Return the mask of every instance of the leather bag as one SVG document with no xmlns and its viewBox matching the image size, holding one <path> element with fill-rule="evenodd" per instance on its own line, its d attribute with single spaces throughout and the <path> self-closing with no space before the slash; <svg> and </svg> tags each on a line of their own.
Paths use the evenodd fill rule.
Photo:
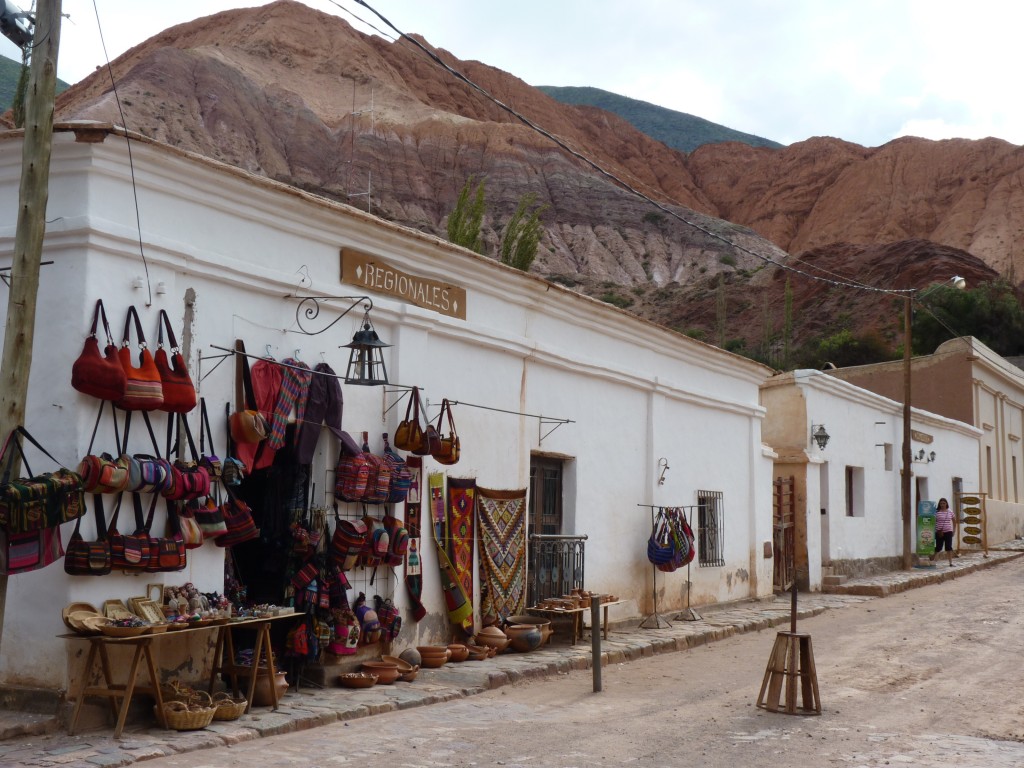
<svg viewBox="0 0 1024 768">
<path fill-rule="evenodd" d="M 438 417 L 437 429 L 440 436 L 440 444 L 437 450 L 431 451 L 431 456 L 439 463 L 445 465 L 453 465 L 459 461 L 461 451 L 460 440 L 455 428 L 450 403 L 446 397 L 442 402 L 441 410 Z M 446 435 L 441 432 L 445 418 L 447 418 L 448 433 Z"/>
<path fill-rule="evenodd" d="M 405 417 L 400 423 L 395 431 L 394 444 L 396 448 L 408 451 L 416 451 L 421 447 L 423 440 L 423 428 L 420 423 L 419 418 L 421 409 L 419 391 L 418 387 L 412 387 L 409 397 Z"/>
<path fill-rule="evenodd" d="M 154 363 L 160 375 L 163 394 L 163 402 L 159 409 L 171 413 L 187 413 L 193 410 L 197 403 L 197 395 L 185 361 L 181 353 L 167 313 L 161 309 L 158 315 L 158 347 L 154 355 Z M 164 332 L 165 328 L 170 348 L 170 356 L 164 346 Z"/>
<path fill-rule="evenodd" d="M 162 380 L 151 353 L 147 347 L 138 314 L 134 306 L 130 306 L 127 311 L 122 342 L 118 355 L 127 380 L 125 395 L 116 402 L 117 406 L 128 411 L 142 410 L 146 411 L 160 409 L 164 401 Z M 133 365 L 131 348 L 130 333 L 133 320 L 139 347 L 139 367 Z"/>
<path fill-rule="evenodd" d="M 90 333 L 84 343 L 83 350 L 72 366 L 71 384 L 74 389 L 84 394 L 108 401 L 116 401 L 122 399 L 125 395 L 127 384 L 126 376 L 118 355 L 118 350 L 113 340 L 103 304 L 101 299 L 96 301 Z M 107 342 L 101 354 L 97 334 L 100 320 Z"/>
</svg>

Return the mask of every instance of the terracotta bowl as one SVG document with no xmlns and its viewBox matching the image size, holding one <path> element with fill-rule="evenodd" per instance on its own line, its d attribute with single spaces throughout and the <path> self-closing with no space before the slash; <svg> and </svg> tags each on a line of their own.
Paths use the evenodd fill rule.
<svg viewBox="0 0 1024 768">
<path fill-rule="evenodd" d="M 415 668 L 419 667 L 395 656 L 383 655 L 380 661 L 395 664 L 397 667 L 400 675 L 402 675 L 410 672 Z"/>
<path fill-rule="evenodd" d="M 368 662 L 363 662 L 361 666 L 363 671 L 376 675 L 378 679 L 377 683 L 386 685 L 393 684 L 398 678 L 400 674 L 397 664 L 381 661 L 370 661 Z"/>
<path fill-rule="evenodd" d="M 377 675 L 365 672 L 355 672 L 342 674 L 338 676 L 338 682 L 342 687 L 353 688 L 367 688 L 371 687 L 377 683 Z"/>
<path fill-rule="evenodd" d="M 448 649 L 451 653 L 448 661 L 455 662 L 461 662 L 466 660 L 469 655 L 469 650 L 467 646 L 463 644 L 449 644 Z"/>
<path fill-rule="evenodd" d="M 422 666 L 426 668 L 438 668 L 445 665 L 449 657 L 450 652 L 446 647 L 432 646 L 426 647 L 418 647 L 417 650 L 421 653 Z"/>
</svg>

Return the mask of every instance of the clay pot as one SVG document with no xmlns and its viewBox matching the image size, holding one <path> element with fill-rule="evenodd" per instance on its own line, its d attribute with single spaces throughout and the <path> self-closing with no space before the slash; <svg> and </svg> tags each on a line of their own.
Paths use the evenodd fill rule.
<svg viewBox="0 0 1024 768">
<path fill-rule="evenodd" d="M 400 672 L 397 664 L 384 661 L 368 661 L 361 664 L 362 670 L 378 676 L 378 684 L 392 684 L 398 679 Z"/>
<path fill-rule="evenodd" d="M 381 657 L 383 661 L 397 664 L 399 675 L 398 679 L 405 682 L 412 682 L 415 678 L 420 668 L 419 664 L 413 665 L 398 657 L 385 655 Z"/>
<path fill-rule="evenodd" d="M 497 627 L 491 626 L 480 630 L 475 637 L 474 644 L 488 647 L 497 652 L 504 650 L 509 644 L 509 638 Z"/>
<path fill-rule="evenodd" d="M 407 648 L 399 654 L 398 658 L 413 666 L 419 667 L 423 661 L 418 650 L 414 648 Z"/>
<path fill-rule="evenodd" d="M 454 662 L 463 662 L 469 657 L 469 650 L 467 646 L 462 644 L 451 644 L 447 646 L 450 653 L 449 661 Z"/>
<path fill-rule="evenodd" d="M 266 671 L 262 670 L 257 678 L 252 704 L 255 706 L 273 706 L 273 700 L 270 688 L 264 673 Z M 279 703 L 288 689 L 289 685 L 286 679 L 286 673 L 282 671 L 276 673 L 275 680 L 275 686 L 277 693 L 277 699 Z M 241 677 L 239 679 L 244 691 L 248 689 L 249 679 L 246 677 Z"/>
<path fill-rule="evenodd" d="M 539 627 L 535 625 L 511 625 L 506 630 L 510 645 L 513 650 L 522 653 L 533 651 L 539 648 L 543 641 L 543 636 Z"/>
<path fill-rule="evenodd" d="M 516 625 L 534 625 L 540 628 L 542 635 L 542 645 L 547 644 L 554 632 L 551 628 L 550 620 L 546 618 L 542 617 L 526 615 L 515 615 L 507 617 L 507 626 Z"/>
<path fill-rule="evenodd" d="M 490 650 L 487 646 L 469 645 L 467 646 L 468 654 L 468 660 L 473 661 L 484 660 L 490 657 Z"/>
</svg>

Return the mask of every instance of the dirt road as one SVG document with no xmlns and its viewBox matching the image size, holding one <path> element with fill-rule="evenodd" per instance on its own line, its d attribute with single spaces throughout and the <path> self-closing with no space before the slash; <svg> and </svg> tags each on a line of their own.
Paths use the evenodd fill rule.
<svg viewBox="0 0 1024 768">
<path fill-rule="evenodd" d="M 593 694 L 589 671 L 503 688 L 464 700 L 366 718 L 302 732 L 146 762 L 150 767 L 320 766 L 357 765 L 361 768 L 392 768 L 448 766 L 700 766 L 704 768 L 839 766 L 922 766 L 1005 768 L 1024 766 L 1024 705 L 1020 682 L 1024 674 L 1024 559 L 958 579 L 833 611 L 800 623 L 799 630 L 812 634 L 823 712 L 819 718 L 771 714 L 754 706 L 776 631 L 748 634 L 699 648 L 604 668 L 604 692 Z"/>
</svg>

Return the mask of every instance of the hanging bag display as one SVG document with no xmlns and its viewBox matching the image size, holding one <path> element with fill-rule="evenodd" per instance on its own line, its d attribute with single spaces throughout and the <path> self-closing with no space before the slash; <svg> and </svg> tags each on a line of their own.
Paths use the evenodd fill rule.
<svg viewBox="0 0 1024 768">
<path fill-rule="evenodd" d="M 200 398 L 200 439 L 199 446 L 200 456 L 199 465 L 205 468 L 211 481 L 220 479 L 222 472 L 222 461 L 215 453 L 213 436 L 209 421 L 205 398 Z M 207 445 L 210 449 L 207 454 Z"/>
<path fill-rule="evenodd" d="M 59 527 L 52 527 L 21 533 L 12 533 L 0 527 L 0 574 L 7 576 L 37 570 L 51 564 L 62 557 L 64 553 Z"/>
<path fill-rule="evenodd" d="M 459 461 L 461 451 L 460 440 L 455 428 L 450 403 L 446 397 L 442 402 L 441 410 L 438 417 L 437 430 L 440 435 L 440 445 L 437 450 L 431 452 L 432 457 L 439 463 L 445 465 L 453 465 Z M 443 434 L 445 417 L 447 420 L 448 431 L 447 435 Z"/>
<path fill-rule="evenodd" d="M 395 431 L 394 444 L 397 449 L 409 451 L 415 451 L 419 449 L 423 441 L 423 429 L 420 423 L 420 399 L 418 387 L 412 387 L 409 397 L 405 417 Z"/>
<path fill-rule="evenodd" d="M 176 523 L 186 549 L 195 549 L 201 547 L 204 541 L 204 534 L 195 517 L 192 504 L 198 504 L 198 501 L 188 502 L 173 502 L 166 499 L 168 519 L 173 515 L 176 519 Z"/>
<path fill-rule="evenodd" d="M 227 527 L 220 504 L 212 497 L 208 497 L 204 502 L 194 501 L 188 502 L 189 508 L 205 539 L 214 539 L 227 533 Z"/>
<path fill-rule="evenodd" d="M 208 471 L 200 462 L 195 443 L 185 415 L 179 414 L 168 418 L 168 434 L 167 455 L 181 446 L 180 436 L 183 429 L 191 457 L 191 462 L 178 457 L 171 466 L 172 481 L 162 494 L 167 498 L 173 500 L 190 500 L 204 497 L 209 494 L 211 482 Z M 175 422 L 178 426 L 178 439 L 172 445 L 171 436 Z"/>
<path fill-rule="evenodd" d="M 388 442 L 388 433 L 383 433 L 384 450 L 383 457 L 390 465 L 390 484 L 387 497 L 385 501 L 390 504 L 405 502 L 412 484 L 412 474 L 405 460 L 391 448 Z"/>
<path fill-rule="evenodd" d="M 94 497 L 94 511 L 97 532 L 95 541 L 85 541 L 80 532 L 81 517 L 76 521 L 76 525 L 65 551 L 64 562 L 64 570 L 68 575 L 101 576 L 110 573 L 112 569 L 110 546 L 108 542 L 104 518 L 102 496 L 97 493 Z"/>
<path fill-rule="evenodd" d="M 116 459 L 108 453 L 93 455 L 92 451 L 98 429 L 106 403 L 101 401 L 87 453 L 77 467 L 76 472 L 82 479 L 83 492 L 92 494 L 117 493 L 127 489 L 130 478 L 129 458 L 122 456 Z M 113 403 L 109 403 L 113 419 L 116 440 L 120 451 L 120 437 L 117 433 L 117 418 Z"/>
<path fill-rule="evenodd" d="M 90 333 L 86 339 L 81 353 L 72 366 L 71 384 L 75 390 L 102 400 L 117 401 L 125 396 L 127 379 L 118 355 L 118 350 L 111 333 L 102 300 L 97 300 Z M 100 320 L 107 344 L 101 354 L 97 336 Z"/>
<path fill-rule="evenodd" d="M 196 392 L 186 364 L 177 342 L 170 319 L 162 308 L 158 315 L 158 347 L 154 355 L 154 363 L 160 375 L 163 395 L 163 402 L 159 409 L 171 413 L 188 413 L 195 408 L 197 401 Z M 165 328 L 171 352 L 170 357 L 164 346 L 164 332 Z"/>
<path fill-rule="evenodd" d="M 127 311 L 122 342 L 118 355 L 127 380 L 125 396 L 115 403 L 124 410 L 157 410 L 162 406 L 164 399 L 160 373 L 147 346 L 138 314 L 134 306 L 130 306 Z M 133 365 L 130 336 L 133 320 L 138 341 L 139 351 L 139 367 Z"/>
<path fill-rule="evenodd" d="M 269 424 L 257 408 L 248 358 L 243 349 L 240 353 L 241 362 L 244 404 L 246 408 L 234 411 L 229 417 L 229 434 L 232 441 L 241 444 L 258 444 L 267 438 L 270 432 Z"/>
<path fill-rule="evenodd" d="M 369 467 L 365 491 L 361 500 L 363 503 L 378 504 L 385 503 L 389 497 L 391 482 L 391 463 L 383 456 L 374 455 L 370 450 L 368 443 L 368 432 L 362 432 L 363 442 L 362 446 L 364 455 Z"/>
<path fill-rule="evenodd" d="M 136 530 L 133 534 L 125 535 L 119 532 L 117 526 L 123 499 L 123 493 L 118 498 L 113 515 L 108 528 L 107 537 L 110 544 L 112 569 L 128 572 L 142 572 L 148 563 L 150 552 L 149 535 L 143 530 Z"/>
<path fill-rule="evenodd" d="M 340 519 L 335 508 L 335 515 L 336 527 L 330 543 L 330 556 L 341 571 L 350 571 L 356 566 L 359 556 L 363 549 L 369 530 L 365 523 L 361 520 Z"/>
<path fill-rule="evenodd" d="M 19 534 L 57 527 L 63 523 L 76 519 L 84 513 L 84 498 L 81 476 L 62 467 L 53 472 L 33 476 L 25 456 L 19 437 L 23 437 L 59 466 L 59 462 L 34 439 L 23 427 L 19 426 L 10 432 L 0 455 L 0 465 L 3 469 L 0 479 L 0 525 L 8 534 Z M 11 480 L 15 455 L 19 456 L 29 477 Z M 12 442 L 15 449 L 10 449 Z"/>
<path fill-rule="evenodd" d="M 228 499 L 221 507 L 227 531 L 215 539 L 216 545 L 220 547 L 231 547 L 259 537 L 259 530 L 256 526 L 248 504 L 234 495 L 230 490 L 227 491 Z"/>
<path fill-rule="evenodd" d="M 336 482 L 335 495 L 338 500 L 350 502 L 361 502 L 366 493 L 371 469 L 371 465 L 367 453 L 361 451 L 349 435 L 347 440 L 342 440 L 340 454 L 335 475 Z"/>
</svg>

